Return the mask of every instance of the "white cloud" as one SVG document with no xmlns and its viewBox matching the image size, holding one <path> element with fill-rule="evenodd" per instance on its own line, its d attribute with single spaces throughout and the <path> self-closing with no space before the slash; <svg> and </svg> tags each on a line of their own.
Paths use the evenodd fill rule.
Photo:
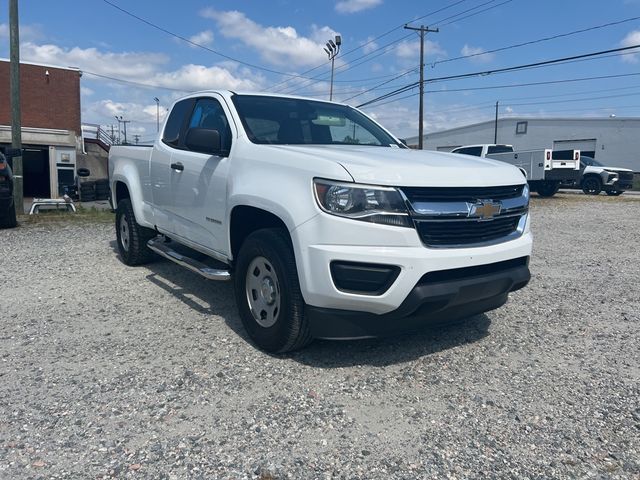
<svg viewBox="0 0 640 480">
<path fill-rule="evenodd" d="M 19 36 L 21 42 L 36 40 L 43 37 L 41 26 L 39 25 L 23 25 L 21 24 L 19 28 Z M 0 38 L 9 38 L 10 31 L 9 29 L 9 25 L 5 23 L 0 23 Z"/>
<path fill-rule="evenodd" d="M 473 47 L 465 44 L 461 50 L 461 55 L 466 56 L 471 56 L 469 60 L 476 63 L 487 63 L 492 61 L 495 57 L 495 55 L 491 53 L 483 53 L 486 51 L 481 47 Z"/>
<path fill-rule="evenodd" d="M 90 96 L 94 94 L 95 92 L 95 91 L 87 87 L 81 86 L 80 91 L 82 96 Z"/>
<path fill-rule="evenodd" d="M 340 13 L 353 13 L 376 7 L 382 3 L 382 0 L 342 0 L 337 2 L 335 6 L 335 10 Z"/>
<path fill-rule="evenodd" d="M 209 46 L 213 44 L 214 36 L 212 30 L 206 30 L 189 37 L 190 41 L 196 44 L 205 46 Z M 198 48 L 194 45 L 190 45 L 194 48 Z"/>
<path fill-rule="evenodd" d="M 40 45 L 25 43 L 22 49 L 22 56 L 24 60 L 47 64 L 77 67 L 81 70 L 133 82 L 145 83 L 167 88 L 188 91 L 207 89 L 233 89 L 258 90 L 264 79 L 245 70 L 235 71 L 229 67 L 196 65 L 192 64 L 184 65 L 174 71 L 164 71 L 163 67 L 169 60 L 165 54 L 142 52 L 127 52 L 121 53 L 103 52 L 95 48 L 84 49 L 77 47 L 66 49 L 53 44 Z"/>
<path fill-rule="evenodd" d="M 622 47 L 627 47 L 640 44 L 640 30 L 636 30 L 629 33 L 620 43 Z M 632 52 L 632 54 L 622 55 L 621 58 L 623 62 L 635 64 L 640 61 L 640 49 L 634 49 L 623 53 Z"/>
<path fill-rule="evenodd" d="M 418 41 L 409 42 L 407 41 L 403 41 L 396 46 L 395 51 L 397 56 L 403 59 L 416 59 L 419 64 L 420 42 Z M 424 48 L 425 52 L 425 63 L 429 63 L 430 60 L 443 58 L 447 56 L 447 52 L 437 42 L 429 40 L 425 40 L 425 44 Z"/>
<path fill-rule="evenodd" d="M 239 40 L 246 46 L 257 51 L 263 60 L 275 65 L 295 67 L 316 65 L 326 60 L 326 55 L 323 49 L 324 44 L 329 38 L 333 38 L 336 32 L 328 27 L 322 27 L 312 26 L 311 38 L 299 35 L 295 28 L 290 26 L 266 27 L 261 25 L 246 17 L 244 13 L 237 11 L 218 11 L 208 7 L 200 13 L 203 17 L 215 20 L 222 36 Z"/>
<path fill-rule="evenodd" d="M 362 42 L 361 41 L 362 49 L 364 54 L 368 54 L 378 49 L 379 45 L 374 41 L 373 42 L 373 37 L 369 36 L 366 41 Z"/>
</svg>

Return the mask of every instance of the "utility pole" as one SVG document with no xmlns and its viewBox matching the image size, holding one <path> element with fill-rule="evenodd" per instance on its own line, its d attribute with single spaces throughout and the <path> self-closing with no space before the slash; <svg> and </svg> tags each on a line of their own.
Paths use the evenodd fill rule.
<svg viewBox="0 0 640 480">
<path fill-rule="evenodd" d="M 157 107 L 156 111 L 157 129 L 158 134 L 159 132 L 159 103 L 160 101 L 158 97 L 154 97 L 154 101 L 156 102 L 156 107 Z"/>
<path fill-rule="evenodd" d="M 126 146 L 127 142 L 127 123 L 129 123 L 132 121 L 122 119 L 121 122 L 124 126 L 124 143 Z"/>
<path fill-rule="evenodd" d="M 140 139 L 140 135 L 138 134 L 134 134 L 134 140 L 136 145 L 138 145 Z"/>
<path fill-rule="evenodd" d="M 10 87 L 12 118 L 11 125 L 12 148 L 17 155 L 12 157 L 12 168 L 14 176 L 14 201 L 16 213 L 21 215 L 24 213 L 23 194 L 23 176 L 22 153 L 21 130 L 20 86 L 19 30 L 18 9 L 18 0 L 9 0 L 9 6 L 10 28 Z"/>
<path fill-rule="evenodd" d="M 121 122 L 123 117 L 115 115 L 114 118 L 117 120 L 118 124 L 118 137 L 117 135 L 118 144 L 121 144 Z"/>
<path fill-rule="evenodd" d="M 499 101 L 496 101 L 495 108 L 495 113 L 494 132 L 494 144 L 497 144 L 497 140 L 498 122 L 498 115 Z"/>
<path fill-rule="evenodd" d="M 116 139 L 115 132 L 115 127 L 112 123 L 110 126 L 111 132 L 110 136 L 112 144 L 115 144 Z"/>
<path fill-rule="evenodd" d="M 439 28 L 431 29 L 422 25 L 418 28 L 405 25 L 404 28 L 409 30 L 420 31 L 420 81 L 419 86 L 420 90 L 419 97 L 420 97 L 419 104 L 419 124 L 418 149 L 423 150 L 423 138 L 424 116 L 424 41 L 426 33 L 439 33 Z"/>
</svg>

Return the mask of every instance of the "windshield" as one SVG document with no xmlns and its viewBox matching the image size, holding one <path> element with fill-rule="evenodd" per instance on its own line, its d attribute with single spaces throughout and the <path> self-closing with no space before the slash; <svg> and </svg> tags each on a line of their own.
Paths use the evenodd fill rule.
<svg viewBox="0 0 640 480">
<path fill-rule="evenodd" d="M 602 164 L 591 157 L 583 156 L 582 155 L 580 159 L 583 168 L 587 166 L 594 166 L 601 167 L 604 165 Z"/>
<path fill-rule="evenodd" d="M 361 145 L 405 148 L 379 126 L 367 117 L 351 107 L 324 102 L 301 99 L 251 95 L 233 95 L 233 101 L 249 138 L 254 143 L 260 144 L 293 145 Z"/>
</svg>

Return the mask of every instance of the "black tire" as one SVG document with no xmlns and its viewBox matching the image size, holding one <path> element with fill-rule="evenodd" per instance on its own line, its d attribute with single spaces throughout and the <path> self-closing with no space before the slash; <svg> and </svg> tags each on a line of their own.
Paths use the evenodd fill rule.
<svg viewBox="0 0 640 480">
<path fill-rule="evenodd" d="M 259 348 L 272 353 L 284 353 L 302 348 L 313 340 L 305 313 L 305 304 L 300 289 L 295 259 L 291 243 L 286 233 L 280 229 L 262 229 L 251 234 L 240 248 L 234 272 L 234 282 L 236 301 L 242 322 L 250 338 Z M 267 275 L 262 281 L 273 280 L 272 292 L 276 297 L 272 325 L 261 325 L 252 312 L 249 296 L 252 294 L 254 305 L 258 294 L 264 299 L 264 294 L 253 289 L 249 294 L 251 280 L 247 271 L 254 261 L 258 264 L 254 269 L 256 281 L 263 272 Z M 267 267 L 260 273 L 260 262 Z M 262 317 L 263 311 L 255 313 Z M 265 308 L 271 308 L 270 304 L 265 304 Z M 261 322 L 269 324 L 263 317 Z"/>
<path fill-rule="evenodd" d="M 6 216 L 0 218 L 0 228 L 5 229 L 10 228 L 14 228 L 17 226 L 17 222 L 16 213 L 14 205 L 13 205 L 8 209 Z"/>
<path fill-rule="evenodd" d="M 96 195 L 92 193 L 93 194 L 82 194 L 81 197 L 81 202 L 88 202 L 95 201 L 96 199 Z"/>
<path fill-rule="evenodd" d="M 560 183 L 556 181 L 543 181 L 538 185 L 537 190 L 538 195 L 545 198 L 549 198 L 554 196 L 558 191 L 560 187 Z"/>
<path fill-rule="evenodd" d="M 116 215 L 115 224 L 118 250 L 123 261 L 126 265 L 132 266 L 139 265 L 150 262 L 155 258 L 155 254 L 147 247 L 147 242 L 158 234 L 152 229 L 146 228 L 139 225 L 136 220 L 132 205 L 129 199 L 123 199 L 118 204 L 116 211 Z"/>
<path fill-rule="evenodd" d="M 605 193 L 609 196 L 620 196 L 623 192 L 624 191 L 613 190 L 609 190 Z"/>
<path fill-rule="evenodd" d="M 593 176 L 587 176 L 582 182 L 582 189 L 585 194 L 592 195 L 599 195 L 602 190 L 602 183 L 599 177 Z"/>
<path fill-rule="evenodd" d="M 96 188 L 103 187 L 109 188 L 109 180 L 107 179 L 99 179 L 95 181 L 95 184 Z"/>
</svg>

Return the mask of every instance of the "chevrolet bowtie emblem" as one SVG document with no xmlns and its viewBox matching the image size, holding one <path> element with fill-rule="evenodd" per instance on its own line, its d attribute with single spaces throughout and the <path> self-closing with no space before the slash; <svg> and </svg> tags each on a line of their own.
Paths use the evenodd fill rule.
<svg viewBox="0 0 640 480">
<path fill-rule="evenodd" d="M 501 203 L 488 200 L 480 200 L 474 204 L 470 204 L 469 212 L 468 217 L 476 217 L 482 220 L 488 220 L 500 214 L 501 210 Z"/>
</svg>

